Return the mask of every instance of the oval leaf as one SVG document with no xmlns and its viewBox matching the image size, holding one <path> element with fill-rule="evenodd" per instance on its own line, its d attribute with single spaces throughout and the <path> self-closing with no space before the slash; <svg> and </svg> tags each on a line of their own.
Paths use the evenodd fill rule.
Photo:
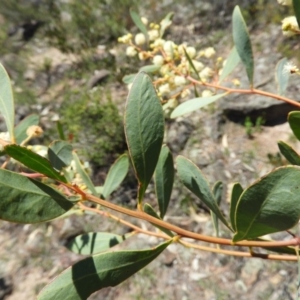
<svg viewBox="0 0 300 300">
<path fill-rule="evenodd" d="M 220 181 L 217 181 L 213 187 L 213 194 L 215 198 L 217 205 L 219 206 L 221 202 L 223 190 L 223 183 Z M 215 231 L 217 238 L 219 235 L 219 226 L 218 219 L 216 215 L 216 214 L 211 211 L 210 210 L 211 214 L 212 220 L 215 230 Z"/>
<path fill-rule="evenodd" d="M 23 119 L 15 128 L 14 130 L 15 134 L 15 139 L 17 144 L 21 144 L 28 136 L 26 132 L 29 127 L 34 125 L 38 125 L 39 123 L 39 116 L 35 114 L 32 114 Z"/>
<path fill-rule="evenodd" d="M 288 121 L 291 128 L 294 134 L 299 141 L 300 141 L 300 112 L 298 111 L 293 111 L 288 114 Z"/>
<path fill-rule="evenodd" d="M 11 83 L 8 75 L 2 64 L 0 62 L 0 112 L 4 118 L 7 128 L 8 131 L 12 142 L 15 142 L 14 133 L 14 117 L 15 119 L 14 104 L 13 94 L 12 92 Z"/>
<path fill-rule="evenodd" d="M 63 176 L 52 167 L 49 160 L 26 148 L 18 145 L 11 145 L 4 146 L 4 150 L 6 154 L 7 154 L 14 159 L 21 163 L 28 168 L 34 171 L 47 176 L 47 177 L 63 182 L 67 182 L 66 178 Z"/>
<path fill-rule="evenodd" d="M 236 49 L 244 66 L 245 66 L 247 75 L 251 86 L 253 86 L 254 63 L 252 48 L 250 39 L 247 27 L 240 10 L 239 6 L 235 6 L 233 13 L 232 19 L 233 33 L 233 38 Z"/>
<path fill-rule="evenodd" d="M 125 75 L 122 79 L 123 83 L 128 84 L 132 83 L 134 80 L 137 74 L 132 74 L 128 75 Z"/>
<path fill-rule="evenodd" d="M 155 171 L 154 179 L 155 183 L 155 189 L 159 207 L 160 217 L 163 219 L 168 207 L 170 199 L 173 186 L 174 178 L 174 167 L 173 158 L 171 153 L 168 147 L 164 145 L 161 150 L 159 158 Z"/>
<path fill-rule="evenodd" d="M 197 166 L 189 160 L 182 156 L 178 156 L 176 160 L 178 174 L 180 179 L 186 187 L 208 206 L 208 208 L 228 227 L 229 227 L 228 223 L 222 214 L 216 201 L 210 189 L 207 181 Z"/>
<path fill-rule="evenodd" d="M 62 124 L 58 119 L 56 122 L 56 126 L 58 134 L 59 134 L 59 138 L 62 140 L 67 140 L 65 136 L 65 135 Z"/>
<path fill-rule="evenodd" d="M 143 196 L 153 174 L 158 160 L 164 135 L 164 117 L 161 104 L 151 80 L 147 74 L 143 73 L 139 73 L 135 79 L 129 93 L 125 113 L 125 133 L 131 159 L 135 170 L 136 176 L 139 182 L 139 188 L 138 201 L 141 203 Z"/>
<path fill-rule="evenodd" d="M 284 68 L 288 61 L 287 58 L 280 59 L 276 66 L 275 73 L 275 80 L 277 84 L 278 88 L 278 94 L 283 96 L 287 88 L 290 75 L 290 73 L 284 71 Z"/>
<path fill-rule="evenodd" d="M 123 235 L 123 236 L 105 232 L 92 232 L 84 234 L 75 237 L 75 238 L 68 242 L 66 246 L 69 250 L 75 253 L 85 255 L 90 255 L 108 250 L 110 248 L 122 242 L 131 236 L 131 234 Z"/>
<path fill-rule="evenodd" d="M 50 220 L 62 215 L 73 207 L 72 203 L 60 193 L 49 186 L 37 181 L 7 170 L 0 169 L 0 219 L 12 222 L 23 223 L 36 223 Z"/>
<path fill-rule="evenodd" d="M 142 21 L 139 15 L 134 10 L 130 9 L 130 15 L 132 19 L 135 24 L 139 29 L 145 36 L 148 40 L 148 32 L 146 27 Z"/>
<path fill-rule="evenodd" d="M 290 146 L 282 141 L 280 141 L 279 143 L 278 141 L 278 146 L 281 153 L 291 164 L 300 166 L 300 157 L 296 151 Z"/>
<path fill-rule="evenodd" d="M 221 83 L 227 76 L 231 74 L 240 61 L 240 57 L 237 51 L 235 46 L 234 46 L 231 51 L 227 59 L 226 60 L 225 66 L 224 66 L 221 74 L 219 79 L 219 83 Z"/>
<path fill-rule="evenodd" d="M 233 187 L 232 188 L 230 204 L 230 217 L 231 225 L 234 231 L 236 231 L 235 220 L 235 213 L 237 204 L 240 197 L 243 192 L 243 189 L 240 183 L 234 183 Z"/>
<path fill-rule="evenodd" d="M 233 240 L 235 242 L 247 239 L 253 239 L 268 234 L 289 229 L 298 223 L 300 214 L 300 168 L 296 166 L 288 166 L 286 167 L 281 167 L 261 178 L 243 192 L 237 204 L 235 216 L 236 233 Z"/>
<path fill-rule="evenodd" d="M 172 241 L 169 241 L 151 249 L 140 251 L 122 251 L 98 254 L 80 261 L 64 271 L 58 276 L 48 285 L 40 293 L 37 298 L 39 300 L 51 300 L 55 299 L 74 300 L 78 300 L 87 299 L 90 295 L 96 291 L 106 287 L 115 286 L 122 282 L 143 268 L 157 257 Z"/>
<path fill-rule="evenodd" d="M 161 67 L 162 66 L 152 65 L 146 65 L 148 66 L 144 66 L 139 70 L 140 72 L 143 71 L 147 73 L 152 73 L 158 71 Z"/>
<path fill-rule="evenodd" d="M 151 215 L 151 216 L 161 220 L 161 219 L 153 208 L 150 204 L 146 203 L 144 206 L 143 211 L 149 215 Z M 173 237 L 174 235 L 171 231 L 165 228 L 155 224 L 151 223 L 151 224 L 159 229 L 163 232 L 167 234 L 168 236 Z"/>
<path fill-rule="evenodd" d="M 164 34 L 166 29 L 172 24 L 172 19 L 174 15 L 174 14 L 175 13 L 171 12 L 169 13 L 165 16 L 165 17 L 160 23 L 160 37 L 162 38 Z"/>
<path fill-rule="evenodd" d="M 117 189 L 124 179 L 128 172 L 129 166 L 129 162 L 128 157 L 125 153 L 117 159 L 111 167 L 107 175 L 103 188 L 102 194 L 105 199 L 115 190 Z"/>
<path fill-rule="evenodd" d="M 48 152 L 48 157 L 51 163 L 54 168 L 61 171 L 63 168 L 70 165 L 73 158 L 73 156 L 72 152 L 73 148 L 71 144 L 70 144 L 65 141 L 54 141 L 49 145 Z"/>
<path fill-rule="evenodd" d="M 195 98 L 184 102 L 177 106 L 173 111 L 171 115 L 171 118 L 176 118 L 185 114 L 190 113 L 208 105 L 212 103 L 226 95 L 228 93 L 221 93 L 223 94 L 213 95 L 215 96 L 205 97 Z"/>
<path fill-rule="evenodd" d="M 199 80 L 201 80 L 199 73 L 195 67 L 193 62 L 186 50 L 184 46 L 183 49 L 186 57 L 188 61 L 190 66 L 196 75 Z"/>
<path fill-rule="evenodd" d="M 89 176 L 84 169 L 75 151 L 73 151 L 73 158 L 75 162 L 76 168 L 76 170 L 80 176 L 84 183 L 94 196 L 98 196 L 98 194 L 96 190 L 94 185 Z"/>
</svg>

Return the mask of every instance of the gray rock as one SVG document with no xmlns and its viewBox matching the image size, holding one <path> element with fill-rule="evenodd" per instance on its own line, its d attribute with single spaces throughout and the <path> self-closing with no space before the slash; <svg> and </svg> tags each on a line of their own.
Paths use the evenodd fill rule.
<svg viewBox="0 0 300 300">
<path fill-rule="evenodd" d="M 8 277 L 1 277 L 0 280 L 0 300 L 4 300 L 6 297 L 7 296 L 11 294 L 13 289 L 12 283 L 10 278 Z"/>
<path fill-rule="evenodd" d="M 110 71 L 103 69 L 102 70 L 96 71 L 94 75 L 88 80 L 87 84 L 88 88 L 92 88 L 98 85 L 104 81 L 111 73 Z"/>
<path fill-rule="evenodd" d="M 166 136 L 167 143 L 169 147 L 173 153 L 177 153 L 182 150 L 185 146 L 193 130 L 194 129 L 192 124 L 188 120 L 182 119 L 177 119 L 177 120 L 169 124 Z"/>
</svg>

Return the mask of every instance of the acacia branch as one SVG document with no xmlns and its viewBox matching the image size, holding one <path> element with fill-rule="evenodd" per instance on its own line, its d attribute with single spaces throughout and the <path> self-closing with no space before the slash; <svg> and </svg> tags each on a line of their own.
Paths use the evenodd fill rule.
<svg viewBox="0 0 300 300">
<path fill-rule="evenodd" d="M 187 76 L 187 79 L 191 82 L 197 85 L 200 85 L 221 90 L 227 91 L 228 93 L 249 94 L 255 94 L 260 95 L 278 100 L 283 101 L 287 103 L 297 107 L 300 108 L 300 103 L 296 101 L 286 97 L 267 92 L 259 90 L 254 88 L 250 89 L 236 89 L 218 85 L 219 84 L 208 83 L 197 80 L 190 76 Z"/>
<path fill-rule="evenodd" d="M 292 246 L 296 246 L 300 244 L 300 240 L 297 236 L 287 241 L 243 241 L 234 243 L 229 239 L 208 236 L 192 232 L 166 222 L 160 219 L 151 216 L 142 211 L 132 210 L 128 209 L 106 201 L 90 194 L 86 194 L 85 199 L 101 205 L 108 208 L 130 216 L 136 218 L 147 221 L 156 225 L 164 228 L 174 232 L 180 236 L 215 244 L 231 246 L 261 247 L 273 247 Z"/>
</svg>

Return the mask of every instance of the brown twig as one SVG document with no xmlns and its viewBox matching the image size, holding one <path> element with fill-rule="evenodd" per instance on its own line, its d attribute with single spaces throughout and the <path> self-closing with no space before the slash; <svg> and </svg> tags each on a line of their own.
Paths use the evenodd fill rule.
<svg viewBox="0 0 300 300">
<path fill-rule="evenodd" d="M 132 217 L 144 220 L 174 232 L 178 235 L 184 237 L 192 238 L 192 239 L 215 244 L 231 246 L 261 247 L 273 247 L 292 246 L 296 246 L 300 244 L 300 239 L 297 237 L 291 239 L 287 241 L 244 241 L 233 243 L 232 240 L 221 238 L 208 236 L 192 232 L 181 228 L 151 216 L 142 211 L 134 211 L 114 204 L 101 199 L 89 194 L 86 194 L 86 199 L 118 212 L 123 213 Z"/>
</svg>

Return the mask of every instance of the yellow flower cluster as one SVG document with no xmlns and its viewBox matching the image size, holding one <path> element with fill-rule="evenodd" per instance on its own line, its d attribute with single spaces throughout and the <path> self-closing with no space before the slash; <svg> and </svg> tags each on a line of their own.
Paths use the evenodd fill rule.
<svg viewBox="0 0 300 300">
<path fill-rule="evenodd" d="M 299 26 L 297 20 L 295 16 L 291 16 L 284 18 L 282 21 L 282 31 L 284 36 L 290 37 L 295 35 L 300 34 L 300 31 Z M 289 6 L 293 5 L 292 4 L 292 0 L 278 0 L 278 3 L 282 5 Z"/>
<path fill-rule="evenodd" d="M 171 25 L 172 21 L 166 18 L 162 20 L 159 24 L 153 23 L 149 23 L 147 19 L 142 16 L 141 20 L 147 29 L 147 32 L 143 31 L 133 36 L 130 33 L 119 38 L 118 41 L 127 45 L 126 54 L 129 57 L 136 57 L 142 61 L 147 61 L 151 67 L 151 73 L 154 79 L 154 83 L 159 96 L 167 109 L 174 108 L 178 103 L 178 99 L 190 96 L 193 85 L 189 79 L 191 77 L 202 82 L 208 82 L 218 75 L 222 65 L 219 58 L 215 58 L 216 54 L 215 49 L 210 47 L 198 50 L 194 47 L 188 45 L 187 43 L 177 44 L 171 40 L 165 40 L 163 36 L 165 29 Z M 213 95 L 206 90 L 204 95 Z M 127 86 L 130 88 L 131 84 Z M 170 103 L 166 103 L 168 100 Z"/>
</svg>

